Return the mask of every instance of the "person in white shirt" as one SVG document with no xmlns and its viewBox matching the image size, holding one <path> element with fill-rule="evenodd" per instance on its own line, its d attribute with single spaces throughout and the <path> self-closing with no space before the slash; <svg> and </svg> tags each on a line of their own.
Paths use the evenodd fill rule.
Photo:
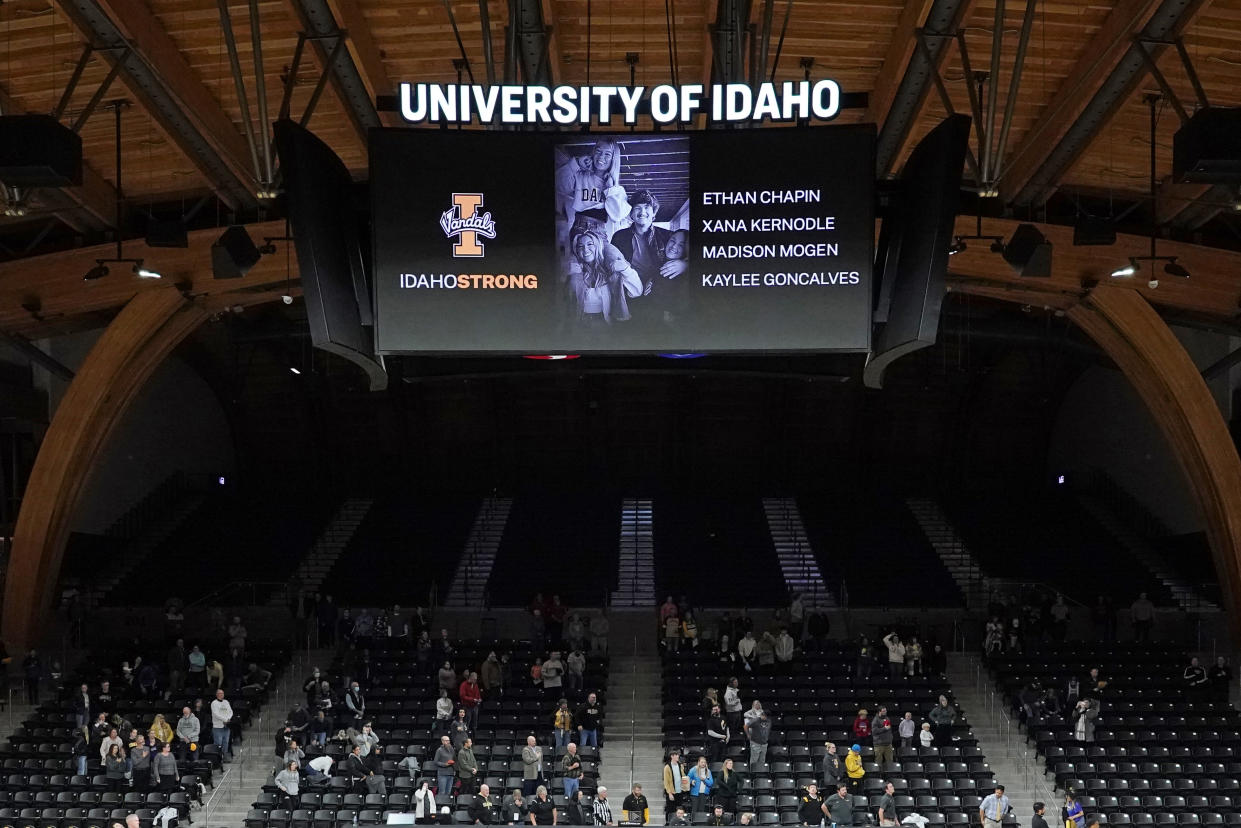
<svg viewBox="0 0 1241 828">
<path fill-rule="evenodd" d="M 332 757 L 328 755 L 321 755 L 311 760 L 307 765 L 307 776 L 309 780 L 316 781 L 329 778 L 334 763 Z"/>
<path fill-rule="evenodd" d="M 223 762 L 229 762 L 232 756 L 230 745 L 230 724 L 234 714 L 230 703 L 226 700 L 224 690 L 219 688 L 216 692 L 216 698 L 211 702 L 212 730 L 213 743 L 219 749 Z"/>
<path fill-rule="evenodd" d="M 111 728 L 105 738 L 101 740 L 100 747 L 100 755 L 102 762 L 110 750 L 112 745 L 116 745 L 124 749 L 124 743 L 119 736 L 116 728 Z"/>
</svg>

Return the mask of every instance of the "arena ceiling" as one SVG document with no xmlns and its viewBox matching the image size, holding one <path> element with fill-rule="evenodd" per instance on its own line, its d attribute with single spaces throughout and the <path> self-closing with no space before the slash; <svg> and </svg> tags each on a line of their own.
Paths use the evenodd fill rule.
<svg viewBox="0 0 1241 828">
<path fill-rule="evenodd" d="M 989 150 L 972 137 L 973 156 L 993 168 L 979 188 L 995 194 L 966 203 L 993 221 L 1030 220 L 1066 225 L 1084 214 L 1117 219 L 1123 229 L 1143 233 L 1152 210 L 1161 235 L 1172 236 L 1198 265 L 1189 284 L 1173 289 L 1196 297 L 1171 303 L 1231 321 L 1241 299 L 1241 196 L 1232 190 L 1171 182 L 1171 142 L 1181 117 L 1201 106 L 1241 106 L 1241 0 L 908 0 L 636 0 L 219 0 L 9 0 L 0 5 L 0 107 L 5 112 L 56 113 L 67 125 L 80 121 L 86 166 L 83 187 L 8 195 L 14 216 L 0 220 L 0 315 L 9 330 L 29 336 L 97 324 L 143 285 L 131 283 L 90 294 L 76 271 L 117 228 L 142 252 L 142 237 L 151 218 L 183 219 L 194 228 L 269 221 L 257 235 L 280 235 L 280 204 L 261 199 L 264 160 L 256 164 L 246 138 L 246 116 L 258 122 L 255 45 L 262 47 L 261 85 L 271 119 L 286 107 L 331 145 L 358 178 L 366 177 L 366 129 L 398 120 L 382 103 L 400 81 L 456 82 L 461 72 L 479 81 L 534 78 L 557 83 L 630 83 L 709 82 L 723 77 L 791 79 L 834 77 L 856 102 L 837 119 L 844 123 L 872 121 L 879 125 L 878 178 L 893 176 L 916 141 L 951 110 L 981 114 L 991 136 Z M 1069 253 L 1052 292 L 1074 291 L 1095 256 L 1112 261 L 1126 251 L 1070 247 L 1067 234 L 1059 233 L 1056 250 Z M 982 258 L 972 249 L 953 268 L 959 280 L 1009 281 L 999 257 Z M 122 116 L 123 206 L 117 217 L 113 100 L 128 100 Z M 290 271 L 269 261 L 240 287 L 260 298 Z M 1157 194 L 1150 196 L 1150 93 L 1159 93 L 1155 145 Z M 207 231 L 192 241 L 202 263 L 193 265 L 184 251 L 167 251 L 186 272 L 206 266 Z M 239 94 L 221 17 L 230 17 L 245 94 Z M 49 306 L 63 322 L 49 328 Z M 727 60 L 734 47 L 743 65 Z"/>
</svg>

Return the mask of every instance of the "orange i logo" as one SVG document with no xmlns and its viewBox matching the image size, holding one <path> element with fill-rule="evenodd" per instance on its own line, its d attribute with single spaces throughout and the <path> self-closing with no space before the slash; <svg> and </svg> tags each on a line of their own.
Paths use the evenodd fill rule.
<svg viewBox="0 0 1241 828">
<path fill-rule="evenodd" d="M 489 212 L 479 212 L 484 200 L 482 193 L 452 193 L 452 207 L 441 214 L 440 225 L 447 238 L 458 238 L 453 247 L 453 257 L 484 257 L 484 246 L 478 237 L 495 238 L 496 233 L 494 220 Z"/>
</svg>

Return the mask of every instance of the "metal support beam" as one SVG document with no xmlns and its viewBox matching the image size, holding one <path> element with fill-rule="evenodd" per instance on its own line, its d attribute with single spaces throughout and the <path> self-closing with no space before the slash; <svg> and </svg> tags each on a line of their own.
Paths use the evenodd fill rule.
<svg viewBox="0 0 1241 828">
<path fill-rule="evenodd" d="M 347 115 L 359 143 L 365 150 L 369 128 L 382 126 L 375 104 L 374 94 L 364 80 L 350 51 L 342 46 L 349 33 L 341 28 L 327 0 L 285 0 L 295 19 L 312 43 L 312 50 L 321 69 L 325 70 L 336 95 Z M 338 43 L 329 43 L 334 37 Z"/>
<path fill-rule="evenodd" d="M 538 0 L 509 0 L 510 27 L 515 44 L 517 60 L 521 70 L 523 82 L 528 85 L 552 86 L 554 82 L 549 50 L 551 46 L 548 23 L 544 15 L 543 3 Z"/>
<path fill-rule="evenodd" d="M 1201 374 L 1204 379 L 1209 381 L 1225 373 L 1234 366 L 1241 362 L 1241 348 L 1237 348 L 1202 370 Z"/>
<path fill-rule="evenodd" d="M 1006 201 L 1013 206 L 1042 205 L 1057 188 L 1064 175 L 1111 120 L 1114 114 L 1136 93 L 1149 68 L 1138 43 L 1133 40 L 1135 33 L 1142 41 L 1172 43 L 1211 0 L 1161 0 L 1146 19 L 1152 0 L 1127 0 L 1118 4 L 1074 69 L 1068 73 L 1067 86 L 1056 95 L 1055 104 L 1047 109 L 1016 151 L 1008 168 L 1000 172 Z M 1166 45 L 1151 46 L 1151 56 L 1156 62 Z"/>
<path fill-rule="evenodd" d="M 901 153 L 933 82 L 933 73 L 937 72 L 947 53 L 948 38 L 956 33 L 971 4 L 971 0 L 934 0 L 922 28 L 928 35 L 926 50 L 914 50 L 895 93 L 879 132 L 876 156 L 876 175 L 884 178 L 892 171 Z"/>
<path fill-rule="evenodd" d="M 712 40 L 712 63 L 711 84 L 741 83 L 746 81 L 745 61 L 750 12 L 750 0 L 717 0 L 716 23 L 710 29 Z"/>
<path fill-rule="evenodd" d="M 53 375 L 65 381 L 72 381 L 75 375 L 74 371 L 38 347 L 29 340 L 20 335 L 0 331 L 0 344 L 3 344 Z"/>
</svg>

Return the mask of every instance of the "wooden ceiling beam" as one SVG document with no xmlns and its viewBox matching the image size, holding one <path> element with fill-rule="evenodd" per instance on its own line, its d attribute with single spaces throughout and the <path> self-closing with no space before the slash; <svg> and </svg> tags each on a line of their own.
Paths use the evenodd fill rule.
<svg viewBox="0 0 1241 828">
<path fill-rule="evenodd" d="M 921 28 L 934 0 L 910 0 L 905 3 L 869 98 L 865 121 L 881 127 L 888 115 L 915 48 L 916 31 Z"/>
<path fill-rule="evenodd" d="M 1210 0 L 1188 0 L 1178 3 L 1154 0 L 1119 0 L 1039 118 L 1010 157 L 1008 165 L 1001 172 L 1000 191 L 1006 202 L 1023 205 L 1040 204 L 1058 187 L 1064 175 L 1134 94 L 1149 71 L 1134 42 L 1137 37 L 1148 37 L 1166 40 L 1177 36 L 1210 4 Z M 1151 45 L 1146 48 L 1156 61 L 1165 46 Z"/>
<path fill-rule="evenodd" d="M 212 93 L 191 68 L 181 50 L 143 0 L 55 0 L 86 42 L 94 44 L 110 65 L 122 62 L 121 80 L 168 138 L 176 144 L 204 175 L 221 199 L 232 206 L 255 206 L 255 171 L 251 169 L 249 150 L 244 138 Z"/>
</svg>

